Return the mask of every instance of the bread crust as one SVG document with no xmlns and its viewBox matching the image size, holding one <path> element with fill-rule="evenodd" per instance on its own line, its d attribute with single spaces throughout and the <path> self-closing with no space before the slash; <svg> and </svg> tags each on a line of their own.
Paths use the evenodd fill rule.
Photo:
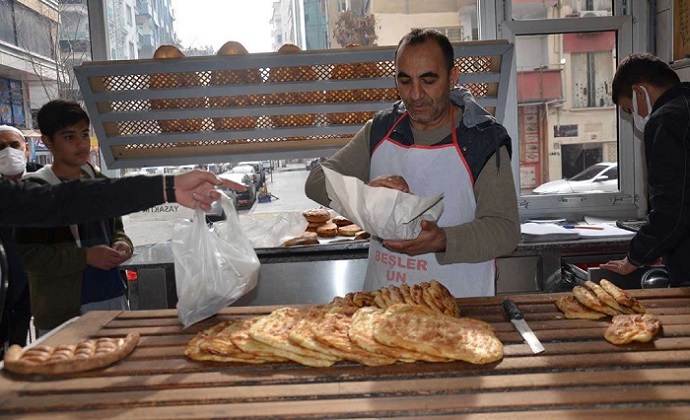
<svg viewBox="0 0 690 420">
<path fill-rule="evenodd" d="M 59 375 L 75 373 L 106 367 L 128 356 L 134 349 L 138 343 L 140 337 L 139 333 L 133 332 L 122 338 L 103 338 L 83 340 L 75 345 L 63 345 L 54 347 L 41 345 L 25 349 L 17 345 L 11 346 L 5 354 L 4 365 L 6 369 L 15 373 L 27 375 L 33 374 L 42 375 Z"/>
<path fill-rule="evenodd" d="M 323 225 L 316 228 L 316 232 L 318 236 L 325 237 L 333 237 L 337 235 L 338 231 L 338 230 L 337 226 L 333 223 L 327 223 Z"/>
<path fill-rule="evenodd" d="M 637 313 L 646 313 L 646 308 L 635 298 L 633 296 L 606 279 L 602 279 L 600 282 L 600 286 L 614 298 L 616 302 L 623 306 L 630 308 Z"/>
<path fill-rule="evenodd" d="M 612 319 L 612 323 L 607 329 L 604 335 L 605 339 L 613 344 L 619 345 L 624 344 L 634 341 L 647 342 L 651 341 L 661 328 L 660 320 L 652 314 L 647 313 L 645 314 L 617 315 Z"/>
<path fill-rule="evenodd" d="M 324 223 L 328 222 L 331 218 L 331 214 L 327 209 L 319 208 L 315 208 L 311 209 L 303 210 L 302 214 L 309 223 Z"/>
</svg>

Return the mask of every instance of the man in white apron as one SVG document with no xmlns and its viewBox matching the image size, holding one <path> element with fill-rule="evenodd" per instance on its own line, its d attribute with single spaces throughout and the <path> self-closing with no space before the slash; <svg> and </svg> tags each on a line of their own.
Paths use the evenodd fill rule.
<svg viewBox="0 0 690 420">
<path fill-rule="evenodd" d="M 342 149 L 323 165 L 343 174 L 357 177 L 373 186 L 392 188 L 426 197 L 440 194 L 444 196 L 444 213 L 437 223 L 422 221 L 422 231 L 416 239 L 408 241 L 371 240 L 365 290 L 403 283 L 415 284 L 434 279 L 442 283 L 457 297 L 490 296 L 495 294 L 495 258 L 512 251 L 517 245 L 520 235 L 517 203 L 510 163 L 510 138 L 503 127 L 475 102 L 466 89 L 454 89 L 459 70 L 455 67 L 452 46 L 445 36 L 434 30 L 413 30 L 402 39 L 397 49 L 395 59 L 396 84 L 402 101 L 395 103 L 391 109 L 380 112 Z M 314 200 L 329 206 L 322 169 L 318 167 L 312 170 L 306 185 L 307 195 Z"/>
</svg>

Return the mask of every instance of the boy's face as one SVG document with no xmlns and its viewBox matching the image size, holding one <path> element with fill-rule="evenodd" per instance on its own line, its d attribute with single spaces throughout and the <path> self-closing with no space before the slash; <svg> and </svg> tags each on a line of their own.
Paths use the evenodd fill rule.
<svg viewBox="0 0 690 420">
<path fill-rule="evenodd" d="M 52 153 L 55 160 L 65 165 L 72 166 L 81 166 L 87 162 L 90 156 L 90 145 L 89 126 L 84 120 L 73 125 L 69 126 L 57 131 L 51 139 L 46 136 L 42 136 L 43 141 Z"/>
</svg>

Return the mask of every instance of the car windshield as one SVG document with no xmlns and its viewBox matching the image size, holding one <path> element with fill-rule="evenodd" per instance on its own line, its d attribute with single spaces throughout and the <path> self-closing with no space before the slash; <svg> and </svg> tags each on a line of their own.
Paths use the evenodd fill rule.
<svg viewBox="0 0 690 420">
<path fill-rule="evenodd" d="M 252 173 L 254 172 L 254 168 L 251 166 L 237 166 L 230 171 L 233 173 Z"/>
<path fill-rule="evenodd" d="M 236 183 L 249 184 L 250 181 L 248 176 L 246 174 L 240 173 L 224 173 L 218 176 L 222 177 L 220 178 L 228 179 Z"/>
<path fill-rule="evenodd" d="M 570 178 L 571 181 L 579 181 L 586 180 L 594 178 L 597 174 L 606 168 L 606 165 L 595 165 L 590 167 Z"/>
</svg>

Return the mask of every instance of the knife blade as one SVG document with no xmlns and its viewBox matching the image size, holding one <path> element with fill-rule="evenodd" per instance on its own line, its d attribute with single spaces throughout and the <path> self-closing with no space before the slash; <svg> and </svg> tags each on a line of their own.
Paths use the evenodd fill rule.
<svg viewBox="0 0 690 420">
<path fill-rule="evenodd" d="M 505 299 L 503 302 L 503 306 L 504 310 L 519 333 L 520 333 L 531 349 L 535 354 L 543 352 L 545 349 L 526 322 L 522 313 L 516 304 L 511 299 Z"/>
</svg>

